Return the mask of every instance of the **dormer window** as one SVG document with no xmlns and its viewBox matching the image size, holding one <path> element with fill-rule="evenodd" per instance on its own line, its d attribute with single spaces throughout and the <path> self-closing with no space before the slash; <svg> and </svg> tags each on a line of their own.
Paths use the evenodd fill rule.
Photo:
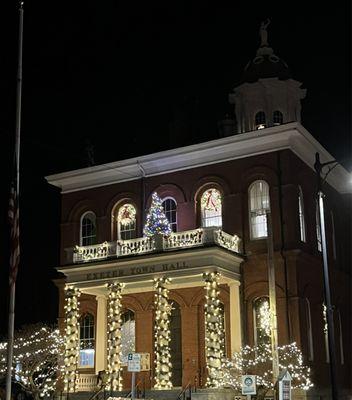
<svg viewBox="0 0 352 400">
<path fill-rule="evenodd" d="M 266 128 L 266 117 L 264 112 L 262 111 L 260 111 L 256 114 L 255 119 L 255 125 L 257 130 Z"/>
<path fill-rule="evenodd" d="M 275 112 L 274 110 L 273 117 L 273 124 L 274 126 L 281 125 L 283 122 L 283 115 L 280 111 L 276 110 Z"/>
</svg>

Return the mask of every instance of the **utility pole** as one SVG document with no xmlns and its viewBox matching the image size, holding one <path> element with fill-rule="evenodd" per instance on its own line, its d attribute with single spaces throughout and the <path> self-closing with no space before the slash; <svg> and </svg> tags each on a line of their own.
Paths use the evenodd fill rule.
<svg viewBox="0 0 352 400">
<path fill-rule="evenodd" d="M 331 301 L 331 296 L 329 274 L 327 252 L 327 247 L 325 227 L 324 208 L 324 195 L 322 191 L 322 186 L 329 172 L 338 164 L 336 160 L 328 161 L 330 162 L 321 163 L 319 153 L 316 153 L 315 157 L 316 159 L 314 166 L 317 176 L 317 203 L 319 219 L 319 226 L 322 248 L 323 273 L 324 283 L 324 295 L 326 308 L 327 318 L 328 342 L 328 349 L 330 361 L 329 366 L 330 372 L 332 400 L 338 400 L 338 395 L 336 373 L 336 360 L 335 345 L 334 322 L 333 307 Z M 329 169 L 323 180 L 321 177 L 322 167 L 335 163 L 335 165 Z"/>
</svg>

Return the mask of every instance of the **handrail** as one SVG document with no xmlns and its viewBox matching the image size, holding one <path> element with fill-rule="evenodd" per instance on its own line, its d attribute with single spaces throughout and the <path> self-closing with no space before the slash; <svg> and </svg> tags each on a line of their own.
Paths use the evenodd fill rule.
<svg viewBox="0 0 352 400">
<path fill-rule="evenodd" d="M 94 400 L 100 393 L 105 392 L 105 386 L 107 385 L 103 384 L 102 384 L 98 390 L 92 394 L 92 396 L 88 399 L 90 400 Z M 104 397 L 105 399 L 105 396 Z"/>
<path fill-rule="evenodd" d="M 135 390 L 136 389 L 138 388 L 141 383 L 142 385 L 142 381 L 140 379 L 140 382 L 139 380 L 135 386 Z M 124 397 L 129 398 L 133 397 L 132 396 L 132 390 Z M 139 398 L 138 394 L 137 393 L 137 398 Z"/>
<path fill-rule="evenodd" d="M 191 380 L 186 386 L 186 387 L 182 389 L 180 393 L 178 395 L 176 399 L 177 400 L 185 400 L 185 395 L 188 389 L 190 395 L 189 396 L 189 400 L 191 397 L 192 387 L 191 382 Z"/>
</svg>

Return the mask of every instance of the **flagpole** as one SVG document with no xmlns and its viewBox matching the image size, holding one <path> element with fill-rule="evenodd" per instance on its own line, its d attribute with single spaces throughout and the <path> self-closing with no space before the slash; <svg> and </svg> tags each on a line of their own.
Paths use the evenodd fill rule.
<svg viewBox="0 0 352 400">
<path fill-rule="evenodd" d="M 20 158 L 20 138 L 21 116 L 22 77 L 22 58 L 23 36 L 23 1 L 20 1 L 19 8 L 19 31 L 18 54 L 17 86 L 16 91 L 16 107 L 15 146 L 16 162 L 15 166 L 16 170 L 16 180 L 17 208 L 18 210 L 19 190 L 19 180 Z M 6 391 L 6 400 L 11 400 L 11 384 L 13 357 L 14 335 L 15 304 L 15 276 L 11 280 L 12 271 L 10 271 L 10 292 L 9 305 L 8 328 L 7 359 Z"/>
</svg>

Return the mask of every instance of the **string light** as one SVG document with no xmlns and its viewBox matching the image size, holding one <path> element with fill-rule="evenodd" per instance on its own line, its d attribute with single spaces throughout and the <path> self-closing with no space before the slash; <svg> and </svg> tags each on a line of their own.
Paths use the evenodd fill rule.
<svg viewBox="0 0 352 400">
<path fill-rule="evenodd" d="M 14 350 L 12 374 L 15 378 L 17 382 L 36 397 L 41 397 L 50 396 L 56 389 L 59 376 L 62 371 L 62 366 L 58 361 L 59 355 L 63 353 L 64 340 L 60 335 L 58 330 L 54 330 L 48 327 L 44 327 L 38 324 L 27 326 L 29 327 L 19 333 L 14 342 Z M 0 375 L 5 374 L 7 369 L 7 355 L 6 351 L 7 347 L 7 343 L 0 343 Z"/>
<path fill-rule="evenodd" d="M 171 305 L 168 300 L 168 295 L 169 291 L 165 286 L 170 283 L 170 279 L 163 277 L 154 279 L 155 297 L 155 352 L 156 356 L 155 363 L 155 382 L 154 389 L 171 389 L 172 385 L 171 378 L 172 374 L 171 369 L 172 369 L 170 348 L 171 333 L 169 328 L 171 312 Z"/>
<path fill-rule="evenodd" d="M 265 388 L 269 389 L 273 388 L 272 375 L 272 355 L 271 344 L 267 343 L 252 347 L 248 346 L 243 347 L 240 352 L 236 352 L 232 360 L 224 360 L 222 367 L 223 371 L 223 382 L 225 386 L 230 386 L 240 391 L 242 383 L 241 379 L 242 375 L 250 374 L 257 375 L 257 384 Z M 279 357 L 279 369 L 283 370 L 287 369 L 292 377 L 291 385 L 293 389 L 300 389 L 307 390 L 313 386 L 313 384 L 310 378 L 311 372 L 310 368 L 304 364 L 302 354 L 295 342 L 278 347 Z"/>
<path fill-rule="evenodd" d="M 79 344 L 79 303 L 78 299 L 80 295 L 80 290 L 72 285 L 67 285 L 65 288 L 65 322 L 66 326 L 65 331 L 65 336 L 66 340 L 65 347 L 65 353 L 64 360 L 65 368 L 64 381 L 67 392 L 74 392 L 76 383 L 77 373 L 77 367 L 80 347 Z"/>
<path fill-rule="evenodd" d="M 152 195 L 152 202 L 146 219 L 146 223 L 144 227 L 144 236 L 150 237 L 156 235 L 162 235 L 169 236 L 172 232 L 172 230 L 169 222 L 165 215 L 161 200 L 155 191 Z"/>
<path fill-rule="evenodd" d="M 108 389 L 116 391 L 117 390 L 122 390 L 123 387 L 122 382 L 122 358 L 121 335 L 122 321 L 121 317 L 122 303 L 122 292 L 124 285 L 124 283 L 114 282 L 107 285 L 109 291 L 108 304 L 108 347 L 107 351 L 108 359 L 108 371 L 109 375 L 108 380 Z"/>
<path fill-rule="evenodd" d="M 223 386 L 222 369 L 222 360 L 224 357 L 224 331 L 220 301 L 218 297 L 220 293 L 218 287 L 218 282 L 221 274 L 217 272 L 211 272 L 209 273 L 204 273 L 203 278 L 205 282 L 206 297 L 205 308 L 205 337 L 206 357 L 206 361 L 208 372 L 206 386 L 218 388 Z"/>
</svg>

